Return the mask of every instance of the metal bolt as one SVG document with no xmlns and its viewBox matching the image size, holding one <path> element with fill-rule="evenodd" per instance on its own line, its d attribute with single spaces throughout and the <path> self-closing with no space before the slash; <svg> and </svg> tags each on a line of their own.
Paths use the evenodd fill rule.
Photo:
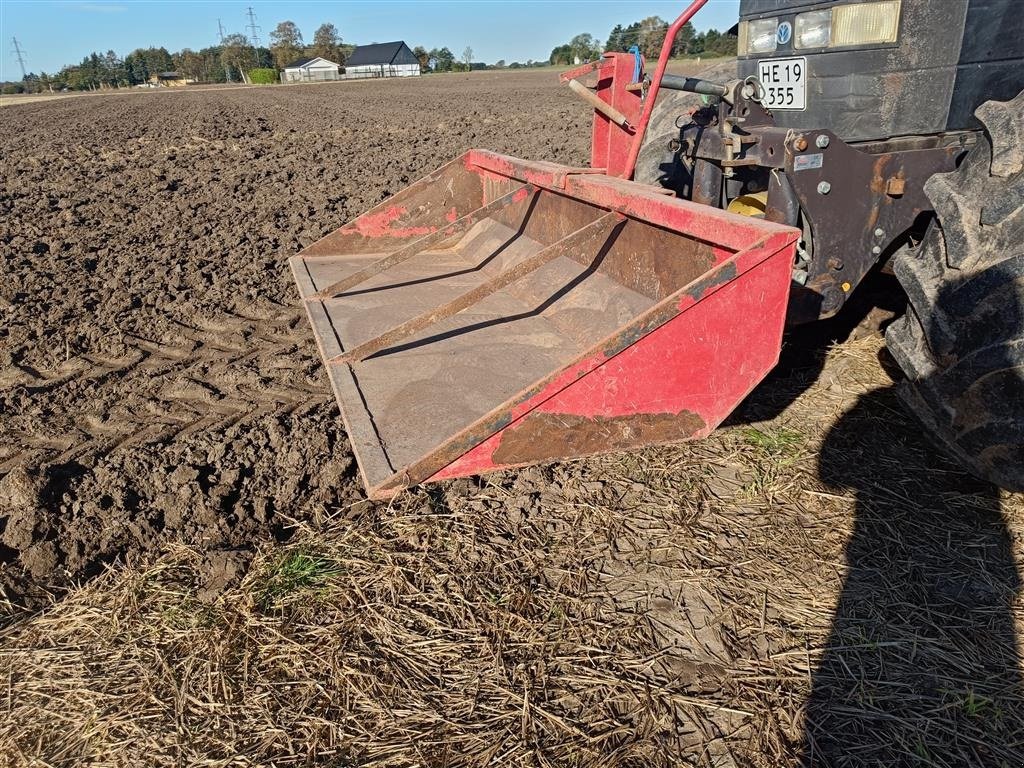
<svg viewBox="0 0 1024 768">
<path fill-rule="evenodd" d="M 885 231 L 881 228 L 876 228 L 874 231 L 874 236 L 880 238 L 884 236 L 885 235 Z"/>
<path fill-rule="evenodd" d="M 794 148 L 798 151 L 804 151 L 807 147 L 807 143 L 806 139 L 802 136 L 795 138 L 793 144 Z"/>
<path fill-rule="evenodd" d="M 881 247 L 876 245 L 872 249 L 872 254 L 876 255 L 880 254 L 882 250 Z"/>
<path fill-rule="evenodd" d="M 823 149 L 829 146 L 830 140 L 828 136 L 824 134 L 819 134 L 816 138 L 815 142 L 817 147 Z"/>
<path fill-rule="evenodd" d="M 819 194 L 826 195 L 830 193 L 831 187 L 830 183 L 826 181 L 821 181 L 817 186 L 817 191 Z"/>
<path fill-rule="evenodd" d="M 806 285 L 808 278 L 808 272 L 801 270 L 793 270 L 792 276 L 792 280 L 800 285 Z"/>
</svg>

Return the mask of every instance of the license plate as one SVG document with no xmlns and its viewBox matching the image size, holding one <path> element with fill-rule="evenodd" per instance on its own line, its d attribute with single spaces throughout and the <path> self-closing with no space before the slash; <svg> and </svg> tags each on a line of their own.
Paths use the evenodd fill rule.
<svg viewBox="0 0 1024 768">
<path fill-rule="evenodd" d="M 758 77 L 765 89 L 761 104 L 771 110 L 805 110 L 806 57 L 794 57 L 762 60 L 758 62 Z"/>
</svg>

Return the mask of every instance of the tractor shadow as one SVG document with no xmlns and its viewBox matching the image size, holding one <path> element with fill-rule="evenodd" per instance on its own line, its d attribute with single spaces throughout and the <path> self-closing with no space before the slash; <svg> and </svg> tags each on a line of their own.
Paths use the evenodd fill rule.
<svg viewBox="0 0 1024 768">
<path fill-rule="evenodd" d="M 819 458 L 819 477 L 838 493 L 855 495 L 856 505 L 852 534 L 846 544 L 843 584 L 830 633 L 812 671 L 812 691 L 807 705 L 801 756 L 804 766 L 947 765 L 999 766 L 1024 765 L 1024 686 L 1012 607 L 1022 587 L 997 489 L 966 474 L 929 446 L 922 429 L 897 398 L 895 387 L 885 387 L 866 394 L 830 428 Z"/>
<path fill-rule="evenodd" d="M 975 479 L 934 446 L 922 426 L 898 398 L 896 384 L 865 393 L 828 430 L 818 460 L 819 478 L 837 494 L 855 497 L 854 521 L 841 572 L 843 583 L 827 640 L 811 660 L 811 692 L 805 706 L 803 734 L 797 748 L 803 766 L 1024 766 L 1024 667 L 1012 610 L 1023 588 L 1015 562 L 1012 535 L 1001 506 L 999 489 Z M 882 330 L 906 310 L 906 298 L 893 276 L 875 272 L 838 318 L 788 331 L 779 366 L 741 406 L 729 422 L 742 424 L 775 418 L 821 377 L 828 346 Z M 880 358 L 895 382 L 903 376 L 885 350 Z M 1024 317 L 1017 317 L 1017 334 L 1024 333 Z"/>
<path fill-rule="evenodd" d="M 853 525 L 841 570 L 843 583 L 827 640 L 812 657 L 811 692 L 805 706 L 803 736 L 797 749 L 804 766 L 1024 766 L 1024 667 L 1014 619 L 1014 607 L 1023 586 L 998 488 L 974 478 L 934 446 L 924 428 L 899 400 L 895 384 L 866 393 L 829 428 L 818 459 L 819 478 L 835 493 L 856 498 Z M 861 333 L 882 330 L 889 317 L 901 315 L 906 302 L 894 278 L 877 273 L 847 317 L 790 332 L 779 370 L 741 407 L 739 422 L 772 418 L 818 379 L 828 346 Z M 1018 317 L 995 333 L 1024 334 L 1024 317 Z M 1004 392 L 1007 398 L 1024 391 L 1024 381 Z M 883 350 L 882 365 L 896 366 Z"/>
</svg>

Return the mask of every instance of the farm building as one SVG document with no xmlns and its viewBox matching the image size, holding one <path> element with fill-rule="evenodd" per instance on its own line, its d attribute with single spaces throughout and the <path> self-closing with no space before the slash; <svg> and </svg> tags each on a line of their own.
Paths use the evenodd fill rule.
<svg viewBox="0 0 1024 768">
<path fill-rule="evenodd" d="M 320 57 L 299 59 L 286 66 L 282 72 L 281 77 L 281 82 L 310 82 L 331 81 L 339 79 L 339 64 Z"/>
<path fill-rule="evenodd" d="M 148 82 L 152 85 L 170 87 L 180 87 L 185 85 L 192 81 L 177 72 L 169 71 L 150 75 Z"/>
<path fill-rule="evenodd" d="M 346 62 L 344 78 L 401 77 L 421 75 L 419 60 L 403 40 L 392 42 L 358 46 Z"/>
</svg>

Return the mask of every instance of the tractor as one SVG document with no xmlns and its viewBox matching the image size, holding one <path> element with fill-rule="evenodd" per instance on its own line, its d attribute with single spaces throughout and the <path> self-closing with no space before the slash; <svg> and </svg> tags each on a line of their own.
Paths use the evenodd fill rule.
<svg viewBox="0 0 1024 768">
<path fill-rule="evenodd" d="M 900 395 L 939 444 L 970 472 L 1006 488 L 1024 491 L 1024 15 L 1012 0 L 871 0 L 857 1 L 741 0 L 736 70 L 718 79 L 684 77 L 666 72 L 676 35 L 707 0 L 695 0 L 670 26 L 653 70 L 639 53 L 612 52 L 560 75 L 569 88 L 593 107 L 590 167 L 578 168 L 473 149 L 293 256 L 292 267 L 370 498 L 387 498 L 410 486 L 519 466 L 699 438 L 715 429 L 778 363 L 785 328 L 837 315 L 871 269 L 894 272 L 908 296 L 908 311 L 886 329 L 887 348 L 906 373 Z"/>
</svg>

